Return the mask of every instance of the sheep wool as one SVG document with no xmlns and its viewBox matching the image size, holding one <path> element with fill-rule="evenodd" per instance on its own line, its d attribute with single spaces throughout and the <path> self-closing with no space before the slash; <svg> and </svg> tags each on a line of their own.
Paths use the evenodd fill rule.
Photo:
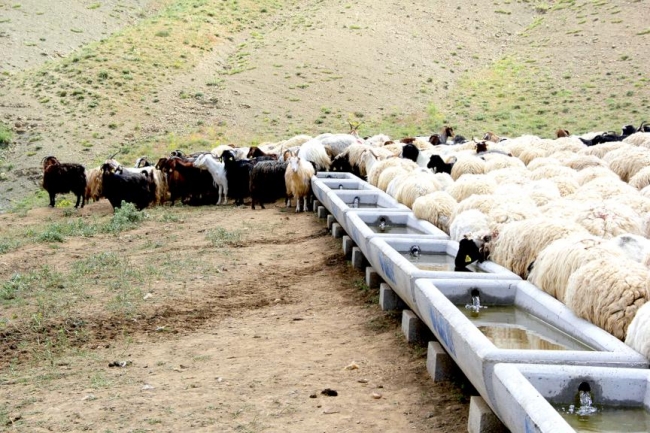
<svg viewBox="0 0 650 433">
<path fill-rule="evenodd" d="M 650 359 L 650 303 L 645 302 L 637 311 L 634 317 L 630 323 L 627 330 L 627 334 L 625 338 L 625 344 Z"/>
<path fill-rule="evenodd" d="M 575 222 L 552 219 L 542 217 L 513 222 L 502 227 L 497 237 L 490 242 L 489 248 L 491 260 L 505 267 L 525 279 L 527 278 L 529 265 L 535 261 L 538 254 L 552 242 L 558 239 L 565 238 L 575 234 L 588 235 L 588 231 Z"/>
<path fill-rule="evenodd" d="M 454 164 L 451 170 L 451 176 L 453 180 L 457 180 L 464 174 L 485 174 L 485 161 L 475 156 L 469 156 L 458 154 L 458 159 Z"/>
<path fill-rule="evenodd" d="M 611 178 L 617 181 L 621 180 L 620 179 L 617 174 L 612 171 L 606 166 L 595 166 L 591 167 L 588 167 L 578 172 L 576 179 L 581 186 L 595 179 L 600 178 Z"/>
<path fill-rule="evenodd" d="M 491 227 L 489 217 L 477 209 L 470 209 L 459 214 L 455 217 L 449 228 L 449 234 L 451 239 L 458 242 L 465 237 L 472 237 L 472 233 L 487 232 L 491 232 Z"/>
<path fill-rule="evenodd" d="M 418 170 L 414 170 L 407 175 L 396 187 L 394 199 L 410 208 L 412 207 L 413 203 L 417 198 L 442 189 L 431 172 L 421 172 Z"/>
<path fill-rule="evenodd" d="M 420 196 L 413 202 L 412 209 L 415 217 L 428 221 L 445 232 L 449 234 L 449 227 L 451 216 L 458 204 L 447 192 L 441 191 L 436 191 L 426 195 Z"/>
<path fill-rule="evenodd" d="M 374 186 L 378 186 L 378 181 L 382 171 L 390 167 L 400 167 L 405 170 L 410 171 L 418 167 L 416 163 L 412 161 L 399 158 L 390 158 L 385 160 L 380 161 L 373 165 L 368 174 L 368 183 Z M 381 189 L 385 191 L 382 187 Z"/>
<path fill-rule="evenodd" d="M 592 235 L 576 235 L 568 238 L 555 240 L 540 252 L 534 263 L 528 278 L 530 282 L 542 290 L 560 301 L 565 303 L 565 294 L 568 281 L 573 272 L 585 264 L 598 258 L 607 257 L 612 261 L 622 258 L 623 254 L 618 249 L 608 248 L 603 239 Z"/>
<path fill-rule="evenodd" d="M 593 260 L 577 269 L 568 280 L 565 298 L 565 304 L 577 315 L 589 321 L 622 340 L 626 337 L 628 327 L 641 306 L 646 303 L 650 295 L 648 288 L 649 269 L 641 264 L 628 259 L 612 261 L 604 257 Z"/>
<path fill-rule="evenodd" d="M 484 195 L 493 193 L 497 186 L 496 182 L 491 178 L 484 175 L 464 174 L 453 184 L 448 187 L 447 191 L 458 203 L 473 195 Z"/>
<path fill-rule="evenodd" d="M 641 190 L 650 184 L 650 166 L 646 166 L 638 171 L 629 179 L 629 185 L 630 185 L 639 190 Z"/>
<path fill-rule="evenodd" d="M 493 157 L 486 159 L 485 173 L 493 172 L 494 171 L 511 167 L 516 167 L 520 168 L 525 169 L 525 165 L 521 160 L 517 158 L 504 155 L 495 154 Z"/>
<path fill-rule="evenodd" d="M 650 133 L 644 132 L 639 132 L 632 134 L 624 139 L 623 142 L 629 144 L 636 146 L 648 148 L 650 149 Z"/>
<path fill-rule="evenodd" d="M 591 146 L 583 149 L 578 152 L 578 154 L 585 155 L 590 155 L 595 156 L 601 159 L 608 153 L 614 150 L 618 149 L 627 145 L 626 143 L 620 142 L 611 142 L 599 144 L 595 146 Z"/>
<path fill-rule="evenodd" d="M 582 170 L 589 167 L 608 167 L 607 163 L 602 160 L 596 156 L 592 155 L 575 155 L 570 158 L 563 161 L 562 164 L 568 167 L 578 171 Z"/>
<path fill-rule="evenodd" d="M 650 166 L 650 149 L 642 148 L 633 148 L 637 151 L 626 151 L 629 149 L 622 149 L 618 151 L 615 157 L 609 159 L 609 166 L 612 171 L 619 175 L 622 181 L 627 182 L 635 175 L 644 168 Z"/>
</svg>

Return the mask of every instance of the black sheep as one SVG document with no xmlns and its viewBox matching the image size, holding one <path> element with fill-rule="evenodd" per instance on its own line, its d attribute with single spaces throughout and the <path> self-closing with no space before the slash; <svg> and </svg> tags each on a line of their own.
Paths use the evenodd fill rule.
<svg viewBox="0 0 650 433">
<path fill-rule="evenodd" d="M 445 163 L 443 159 L 439 155 L 435 154 L 431 156 L 429 161 L 426 168 L 432 169 L 436 173 L 444 172 L 450 174 L 454 164 L 456 160 L 454 158 L 453 162 Z"/>
<path fill-rule="evenodd" d="M 403 145 L 401 156 L 402 158 L 412 160 L 412 161 L 417 163 L 417 160 L 420 153 L 420 150 L 414 144 L 410 143 Z"/>
<path fill-rule="evenodd" d="M 229 150 L 227 150 L 222 153 L 222 159 L 224 163 L 226 174 L 226 178 L 228 182 L 228 191 L 229 197 L 233 198 L 236 206 L 244 203 L 244 198 L 250 196 L 250 191 L 249 187 L 250 183 L 250 174 L 254 164 L 248 160 L 237 160 L 233 152 Z"/>
<path fill-rule="evenodd" d="M 85 204 L 85 191 L 87 183 L 85 169 L 82 165 L 74 163 L 60 163 L 56 157 L 52 156 L 48 156 L 43 159 L 43 179 L 42 186 L 48 192 L 50 201 L 49 206 L 55 207 L 55 196 L 59 193 L 66 193 L 71 192 L 75 194 L 76 200 L 75 208 L 79 207 L 80 201 L 82 209 Z"/>
</svg>

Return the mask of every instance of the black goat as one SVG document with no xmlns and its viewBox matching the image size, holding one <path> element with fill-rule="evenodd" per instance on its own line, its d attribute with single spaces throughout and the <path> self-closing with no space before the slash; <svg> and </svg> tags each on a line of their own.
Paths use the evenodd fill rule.
<svg viewBox="0 0 650 433">
<path fill-rule="evenodd" d="M 145 208 L 154 200 L 156 188 L 152 173 L 150 176 L 145 169 L 140 173 L 135 173 L 124 170 L 118 173 L 111 164 L 106 163 L 101 166 L 102 174 L 102 182 L 103 194 L 109 201 L 114 209 L 121 207 L 122 201 L 134 204 L 137 209 L 141 210 Z"/>
<path fill-rule="evenodd" d="M 476 261 L 481 262 L 485 261 L 485 257 L 477 245 L 472 239 L 465 238 L 460 240 L 458 252 L 455 258 L 455 271 L 460 272 L 471 272 L 465 267 L 468 265 Z"/>
<path fill-rule="evenodd" d="M 48 192 L 50 201 L 49 206 L 55 207 L 55 196 L 59 193 L 66 193 L 71 192 L 75 194 L 76 198 L 75 208 L 79 207 L 80 201 L 82 209 L 85 204 L 85 191 L 87 183 L 84 166 L 76 163 L 60 163 L 56 157 L 52 156 L 47 156 L 42 160 L 43 168 L 43 177 L 42 186 Z"/>
<path fill-rule="evenodd" d="M 622 129 L 622 133 L 623 134 L 619 135 L 612 131 L 610 131 L 597 135 L 590 140 L 584 139 L 579 137 L 582 142 L 587 146 L 591 146 L 603 143 L 612 142 L 618 142 L 623 140 L 638 131 L 635 127 L 631 125 L 625 125 Z"/>
<path fill-rule="evenodd" d="M 222 153 L 222 159 L 224 163 L 228 185 L 228 193 L 229 197 L 233 198 L 236 206 L 244 203 L 244 198 L 250 196 L 250 174 L 254 165 L 250 160 L 237 160 L 234 153 L 229 150 L 227 150 Z"/>
<path fill-rule="evenodd" d="M 429 161 L 426 168 L 432 169 L 436 173 L 444 172 L 450 174 L 454 164 L 456 162 L 456 158 L 454 157 L 452 162 L 446 163 L 444 161 L 439 155 L 435 154 L 431 156 Z"/>
<path fill-rule="evenodd" d="M 265 210 L 264 203 L 272 203 L 281 198 L 287 198 L 287 193 L 285 182 L 285 174 L 288 162 L 274 161 L 260 161 L 252 169 L 250 175 L 250 184 L 249 186 L 251 198 L 251 209 L 255 209 L 256 202 Z"/>
</svg>

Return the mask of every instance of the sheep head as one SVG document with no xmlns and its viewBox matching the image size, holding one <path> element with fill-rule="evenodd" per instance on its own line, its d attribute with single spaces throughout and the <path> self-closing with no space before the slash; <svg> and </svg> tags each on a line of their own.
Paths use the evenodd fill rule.
<svg viewBox="0 0 650 433">
<path fill-rule="evenodd" d="M 55 165 L 59 165 L 60 163 L 56 157 L 52 156 L 47 156 L 43 158 L 42 162 L 43 170 L 45 170 L 50 166 Z"/>
</svg>

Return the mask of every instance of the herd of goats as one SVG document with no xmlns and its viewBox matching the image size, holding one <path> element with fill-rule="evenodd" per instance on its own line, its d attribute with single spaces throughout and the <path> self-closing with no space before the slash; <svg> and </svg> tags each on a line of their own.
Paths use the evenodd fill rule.
<svg viewBox="0 0 650 433">
<path fill-rule="evenodd" d="M 493 145 L 506 140 L 490 132 L 486 133 L 483 140 L 469 141 L 454 132 L 452 127 L 444 126 L 439 133 L 426 137 L 410 137 L 395 141 L 383 134 L 361 138 L 352 124 L 352 131 L 347 134 L 326 133 L 317 136 L 299 135 L 277 143 L 265 143 L 255 147 L 218 146 L 210 152 L 200 152 L 186 156 L 180 151 L 174 151 L 167 157 L 160 158 L 154 167 L 145 157 L 137 159 L 135 167 L 125 167 L 111 157 L 99 167 L 90 169 L 76 163 L 61 163 L 54 155 L 43 158 L 43 187 L 49 194 L 50 206 L 54 207 L 56 194 L 72 192 L 76 197 L 75 207 L 106 197 L 114 208 L 120 207 L 122 201 L 132 203 L 140 210 L 151 205 L 158 205 L 179 200 L 187 204 L 227 204 L 230 197 L 236 205 L 242 205 L 245 198 L 251 197 L 251 208 L 285 198 L 288 207 L 293 197 L 297 201 L 296 212 L 305 209 L 310 192 L 310 178 L 318 171 L 349 171 L 365 178 L 374 162 L 389 158 L 407 158 L 434 172 L 450 172 L 455 160 L 454 149 L 473 149 L 478 157 L 494 152 L 507 153 Z M 644 122 L 638 129 L 630 125 L 624 127 L 621 135 L 611 132 L 588 134 L 579 138 L 587 146 L 621 140 L 638 131 L 650 132 L 650 126 Z M 570 132 L 559 128 L 556 132 L 557 137 L 568 137 Z"/>
</svg>

